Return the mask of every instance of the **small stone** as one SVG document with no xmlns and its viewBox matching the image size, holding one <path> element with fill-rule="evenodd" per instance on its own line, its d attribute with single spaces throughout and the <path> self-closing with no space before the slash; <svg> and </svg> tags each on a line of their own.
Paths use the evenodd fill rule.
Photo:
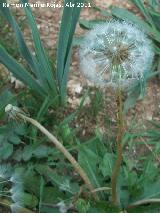
<svg viewBox="0 0 160 213">
<path fill-rule="evenodd" d="M 53 15 L 53 11 L 47 11 L 45 14 L 45 15 L 47 18 L 51 18 Z"/>
<path fill-rule="evenodd" d="M 48 40 L 47 42 L 47 46 L 50 47 L 52 47 L 53 49 L 54 44 L 54 40 Z"/>
<path fill-rule="evenodd" d="M 75 93 L 80 94 L 83 88 L 82 87 L 80 84 L 77 84 L 75 87 Z"/>
</svg>

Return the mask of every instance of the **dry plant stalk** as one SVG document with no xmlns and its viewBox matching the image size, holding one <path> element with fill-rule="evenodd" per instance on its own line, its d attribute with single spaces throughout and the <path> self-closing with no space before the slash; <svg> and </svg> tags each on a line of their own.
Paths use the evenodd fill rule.
<svg viewBox="0 0 160 213">
<path fill-rule="evenodd" d="M 160 203 L 160 199 L 158 198 L 153 198 L 149 199 L 146 199 L 140 200 L 136 202 L 131 204 L 128 206 L 127 205 L 127 209 L 135 208 L 135 207 L 146 204 L 150 204 L 154 203 L 157 204 L 155 203 Z"/>
<path fill-rule="evenodd" d="M 68 151 L 63 145 L 62 143 L 58 141 L 56 137 L 53 135 L 43 126 L 37 121 L 27 116 L 17 107 L 13 106 L 10 104 L 6 106 L 5 111 L 6 112 L 8 113 L 10 117 L 20 119 L 24 121 L 26 121 L 30 123 L 40 130 L 43 134 L 47 136 L 48 138 L 56 147 L 68 160 L 72 165 L 76 172 L 80 175 L 87 187 L 90 191 L 92 195 L 93 195 L 96 200 L 97 198 L 97 197 L 94 192 L 93 194 L 92 192 L 95 190 L 86 173 L 85 172 L 76 160 Z"/>
<path fill-rule="evenodd" d="M 117 150 L 117 157 L 113 171 L 111 181 L 112 179 L 112 202 L 116 205 L 118 205 L 119 201 L 118 195 L 117 192 L 117 182 L 120 171 L 121 166 L 123 158 L 123 153 L 122 140 L 122 136 L 123 138 L 125 128 L 124 127 L 124 120 L 123 109 L 122 96 L 122 92 L 119 88 L 118 91 L 117 104 L 118 112 L 117 116 L 118 124 L 118 132 L 116 140 Z"/>
</svg>

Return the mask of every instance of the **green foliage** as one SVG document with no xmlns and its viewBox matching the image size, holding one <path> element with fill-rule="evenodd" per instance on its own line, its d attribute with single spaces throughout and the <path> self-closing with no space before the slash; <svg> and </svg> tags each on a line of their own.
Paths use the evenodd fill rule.
<svg viewBox="0 0 160 213">
<path fill-rule="evenodd" d="M 39 36 L 38 31 L 34 31 L 33 35 L 34 39 L 33 43 L 34 43 L 35 48 L 41 55 L 41 59 L 40 61 L 39 55 L 34 56 L 28 48 L 21 31 L 16 21 L 9 8 L 7 7 L 3 7 L 1 2 L 0 8 L 0 12 L 6 19 L 12 28 L 15 34 L 19 49 L 21 54 L 26 61 L 30 69 L 30 72 L 21 65 L 10 55 L 7 52 L 1 44 L 0 47 L 1 52 L 0 56 L 0 59 L 1 63 L 5 65 L 14 75 L 16 77 L 29 87 L 37 94 L 43 97 L 47 94 L 53 96 L 57 95 L 55 89 L 52 88 L 56 87 L 55 83 L 51 77 L 53 74 L 51 73 L 51 69 L 49 69 L 49 66 L 45 52 L 43 51 L 44 49 L 39 39 Z M 36 30 L 36 24 L 32 15 L 31 10 L 27 7 L 25 11 L 31 28 L 32 29 Z M 48 88 L 49 84 L 50 86 L 50 91 Z M 37 46 L 37 45 L 39 45 L 39 50 Z M 47 64 L 44 64 L 44 60 L 45 62 Z M 43 61 L 42 59 L 43 56 Z"/>
<path fill-rule="evenodd" d="M 83 167 L 87 174 L 90 180 L 94 185 L 96 188 L 100 187 L 100 185 L 97 175 L 97 164 L 99 163 L 99 159 L 100 160 L 98 155 L 91 150 L 86 148 L 86 147 L 80 149 L 78 157 L 78 161 L 82 167 Z"/>
<path fill-rule="evenodd" d="M 26 193 L 21 192 L 17 198 L 18 201 L 23 203 L 23 205 L 25 205 L 27 207 L 33 208 L 37 206 L 38 202 L 38 199 L 33 195 Z"/>
<path fill-rule="evenodd" d="M 124 20 L 130 21 L 136 24 L 143 29 L 155 40 L 159 42 L 160 42 L 160 34 L 159 29 L 157 26 L 157 22 L 159 18 L 160 17 L 156 17 L 156 21 L 152 20 L 155 18 L 154 11 L 156 14 L 156 6 L 155 8 L 154 4 L 151 3 L 150 2 L 148 6 L 145 6 L 143 2 L 139 0 L 131 0 L 132 3 L 136 5 L 136 6 L 144 17 L 145 19 L 145 21 L 144 21 L 140 18 L 131 12 L 128 11 L 124 9 L 120 8 L 113 7 L 112 10 L 112 14 L 117 17 Z"/>
<path fill-rule="evenodd" d="M 30 26 L 33 40 L 33 44 L 35 52 L 35 57 L 32 53 L 27 46 L 22 33 L 18 24 L 16 20 L 8 7 L 3 7 L 2 4 L 7 2 L 5 1 L 0 4 L 0 14 L 4 16 L 8 22 L 15 34 L 17 42 L 21 55 L 25 60 L 27 64 L 27 68 L 17 62 L 6 50 L 1 43 L 0 48 L 0 59 L 1 63 L 5 65 L 14 75 L 14 76 L 20 80 L 25 84 L 38 95 L 43 98 L 47 95 L 53 97 L 60 95 L 61 99 L 61 102 L 65 102 L 66 90 L 67 83 L 71 57 L 71 52 L 73 36 L 75 30 L 76 24 L 78 20 L 81 8 L 79 7 L 64 7 L 59 36 L 59 40 L 57 56 L 57 74 L 58 86 L 54 76 L 50 62 L 42 44 L 39 33 L 37 27 L 35 19 L 30 8 L 31 7 L 25 7 L 25 12 L 29 26 Z M 28 0 L 21 0 L 22 4 L 28 3 Z M 80 1 L 74 0 L 72 1 L 75 5 Z M 65 0 L 65 4 L 66 6 L 69 0 Z"/>
<path fill-rule="evenodd" d="M 90 96 L 91 104 L 87 108 L 87 112 L 94 123 L 99 120 L 95 118 L 104 106 L 103 101 L 102 92 L 97 89 L 87 92 L 82 99 L 79 107 L 74 111 L 66 107 L 57 107 L 58 96 L 61 95 L 61 102 L 65 101 L 66 91 L 66 87 L 71 56 L 72 41 L 75 28 L 80 12 L 80 8 L 64 8 L 59 35 L 59 40 L 57 58 L 57 80 L 54 76 L 50 62 L 40 39 L 35 20 L 30 8 L 26 6 L 25 11 L 28 23 L 31 29 L 36 56 L 34 56 L 28 48 L 22 34 L 19 26 L 9 8 L 0 8 L 1 13 L 5 17 L 15 34 L 21 55 L 26 60 L 27 66 L 21 65 L 17 61 L 17 55 L 12 55 L 12 51 L 4 44 L 0 46 L 0 60 L 18 78 L 31 88 L 31 89 L 44 100 L 37 99 L 30 91 L 23 91 L 15 95 L 8 90 L 1 91 L 0 100 L 0 117 L 1 121 L 0 134 L 0 160 L 2 165 L 4 161 L 10 163 L 8 167 L 9 175 L 10 179 L 12 171 L 22 174 L 21 181 L 23 184 L 23 190 L 19 195 L 24 204 L 27 208 L 40 213 L 58 213 L 61 209 L 60 204 L 64 206 L 69 212 L 76 211 L 80 213 L 119 213 L 123 211 L 132 212 L 159 212 L 159 204 L 147 203 L 130 208 L 134 203 L 148 199 L 160 199 L 160 195 L 159 191 L 160 185 L 159 159 L 160 147 L 159 143 L 160 139 L 160 123 L 153 121 L 149 122 L 150 127 L 140 132 L 135 132 L 134 128 L 129 129 L 125 134 L 122 143 L 124 147 L 123 163 L 121 167 L 118 183 L 119 206 L 116 207 L 111 204 L 111 178 L 116 157 L 115 143 L 116 139 L 115 131 L 111 133 L 113 137 L 106 137 L 100 133 L 97 129 L 92 131 L 93 135 L 87 135 L 84 140 L 82 133 L 77 134 L 80 116 L 86 109 L 83 105 L 86 97 Z M 9 103 L 13 103 L 24 108 L 32 116 L 40 122 L 52 133 L 58 138 L 77 160 L 88 176 L 91 182 L 97 191 L 98 201 L 93 200 L 80 177 L 73 169 L 70 164 L 58 150 L 53 146 L 49 144 L 47 139 L 33 127 L 24 123 L 18 123 L 20 121 L 8 122 L 4 115 L 4 108 Z M 95 6 L 94 9 L 105 16 L 112 16 L 129 20 L 144 28 L 153 40 L 156 47 L 156 52 L 160 54 L 159 43 L 159 17 L 157 1 L 148 1 L 149 6 L 144 6 L 142 1 L 135 0 L 133 1 L 141 11 L 145 18 L 145 20 L 140 19 L 132 13 L 123 9 L 117 8 L 111 8 L 112 14 Z M 128 98 L 125 102 L 124 107 L 124 112 L 127 113 L 130 108 L 134 106 L 140 94 L 143 96 L 146 81 L 151 78 L 157 75 L 159 71 L 148 73 L 143 82 L 137 82 L 133 87 L 128 90 Z M 86 29 L 90 29 L 102 19 L 90 21 L 80 20 L 80 26 Z M 0 184 L 1 191 L 10 189 L 11 183 L 8 181 Z M 140 152 L 142 146 L 145 150 L 148 145 L 152 148 L 144 154 Z M 109 125 L 113 125 L 113 129 L 117 128 L 115 122 L 108 121 Z M 154 64 L 153 71 L 158 70 L 158 63 Z M 137 150 L 136 154 L 133 153 L 133 147 Z M 0 176 L 3 169 L 0 165 Z M 23 4 L 28 1 L 22 0 Z"/>
<path fill-rule="evenodd" d="M 3 16 L 0 16 L 0 26 L 1 30 L 0 35 L 0 44 L 2 44 L 10 54 L 12 54 L 13 57 L 17 58 L 19 57 L 19 53 L 17 49 L 17 45 L 13 34 L 10 32 L 10 28 L 7 24 L 7 22 Z M 22 25 L 22 21 L 20 21 L 20 25 Z"/>
<path fill-rule="evenodd" d="M 65 7 L 63 13 L 63 15 L 61 21 L 61 25 L 59 35 L 58 47 L 57 56 L 57 76 L 59 87 L 61 99 L 62 102 L 66 101 L 64 100 L 66 95 L 66 86 L 68 78 L 68 75 L 71 57 L 71 51 L 73 36 L 75 30 L 76 24 L 78 20 L 81 8 L 76 6 L 75 7 Z M 64 4 L 66 5 L 72 3 L 73 3 L 76 5 L 78 4 L 76 3 L 83 3 L 83 0 L 65 0 Z"/>
<path fill-rule="evenodd" d="M 40 211 L 45 213 L 58 211 L 56 205 L 61 200 L 69 200 L 68 205 L 69 205 L 73 202 L 75 207 L 78 211 L 83 213 L 88 212 L 108 212 L 119 213 L 120 209 L 115 207 L 110 204 L 111 193 L 110 189 L 111 178 L 113 167 L 115 160 L 115 154 L 108 151 L 108 144 L 104 144 L 103 137 L 97 135 L 96 137 L 86 141 L 82 144 L 78 144 L 73 150 L 71 143 L 69 146 L 73 153 L 77 153 L 78 157 L 78 161 L 87 174 L 93 184 L 96 188 L 106 187 L 107 188 L 97 193 L 101 200 L 100 202 L 96 202 L 89 199 L 89 197 L 84 199 L 81 195 L 75 203 L 74 199 L 79 192 L 82 183 L 80 179 L 69 174 L 72 172 L 68 162 L 65 162 L 62 155 L 57 152 L 53 147 L 50 147 L 45 144 L 40 144 L 36 146 L 33 144 L 26 145 L 21 153 L 22 157 L 18 161 L 23 163 L 23 169 L 25 169 L 25 174 L 23 178 L 25 193 L 28 194 L 25 201 L 26 207 L 33 208 L 40 208 Z M 126 208 L 139 200 L 155 198 L 159 198 L 159 191 L 157 190 L 159 187 L 159 170 L 158 172 L 154 154 L 149 157 L 146 157 L 144 162 L 144 155 L 136 159 L 128 159 L 127 153 L 124 157 L 123 166 L 122 166 L 118 184 L 119 190 L 121 208 Z M 159 140 L 159 130 L 155 131 L 160 127 L 158 123 L 153 124 L 153 130 L 149 130 L 141 134 L 136 135 L 128 132 L 124 139 L 126 146 L 134 140 L 138 140 L 138 137 L 142 137 L 142 135 L 149 140 Z M 25 131 L 20 130 L 16 125 L 16 130 L 9 129 L 12 133 L 6 137 L 6 143 L 12 144 L 14 149 L 17 145 L 17 141 L 21 143 L 18 138 L 25 134 Z M 144 212 L 149 209 L 146 205 L 141 207 L 135 207 L 135 209 L 142 209 Z M 62 123 L 64 124 L 72 118 L 71 116 Z M 43 204 L 48 204 L 55 205 L 55 207 L 46 206 Z M 156 205 L 150 205 L 156 209 Z M 1 135 L 5 135 L 4 130 Z M 128 211 L 133 213 L 132 209 Z M 15 157 L 19 157 L 17 153 Z M 45 161 L 45 163 L 39 163 Z M 158 150 L 156 152 L 158 155 Z"/>
<path fill-rule="evenodd" d="M 0 95 L 0 119 L 4 114 L 4 109 L 7 104 L 11 103 L 15 103 L 15 99 L 16 99 L 12 93 L 8 90 L 3 90 Z"/>
<path fill-rule="evenodd" d="M 98 19 L 89 21 L 80 19 L 79 22 L 80 27 L 84 28 L 85 29 L 91 29 L 97 24 L 105 23 L 103 22 L 106 20 L 96 20 Z"/>
<path fill-rule="evenodd" d="M 9 158 L 13 153 L 13 146 L 15 145 L 19 145 L 21 142 L 20 136 L 25 134 L 25 129 L 24 125 L 22 125 L 14 126 L 16 125 L 12 122 L 5 126 L 0 127 L 0 153 L 1 159 L 5 159 L 5 160 Z"/>
<path fill-rule="evenodd" d="M 100 164 L 100 169 L 104 177 L 108 177 L 107 176 L 111 177 L 114 164 L 115 157 L 114 155 L 110 153 L 106 153 L 103 158 L 103 159 Z"/>
<path fill-rule="evenodd" d="M 91 213 L 96 213 L 100 212 L 105 213 L 119 213 L 120 211 L 121 210 L 117 207 L 116 207 L 109 203 L 102 201 L 98 201 L 100 202 L 91 202 L 90 206 L 91 204 L 91 206 L 88 212 Z"/>
</svg>

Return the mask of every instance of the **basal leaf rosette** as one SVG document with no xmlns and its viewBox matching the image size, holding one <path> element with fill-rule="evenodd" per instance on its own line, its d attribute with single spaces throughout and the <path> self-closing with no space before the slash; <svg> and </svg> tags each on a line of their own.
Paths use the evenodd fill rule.
<svg viewBox="0 0 160 213">
<path fill-rule="evenodd" d="M 154 55 L 153 46 L 151 42 L 143 31 L 133 24 L 122 21 L 113 20 L 104 23 L 96 25 L 85 37 L 80 49 L 80 69 L 89 80 L 93 81 L 97 85 L 105 87 L 109 86 L 116 87 L 125 88 L 137 80 L 143 79 L 146 72 L 150 71 Z"/>
</svg>

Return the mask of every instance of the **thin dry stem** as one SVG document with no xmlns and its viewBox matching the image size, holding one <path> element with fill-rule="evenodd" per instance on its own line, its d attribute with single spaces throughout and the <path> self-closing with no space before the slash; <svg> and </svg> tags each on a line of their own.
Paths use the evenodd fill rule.
<svg viewBox="0 0 160 213">
<path fill-rule="evenodd" d="M 140 200 L 134 203 L 130 204 L 127 208 L 128 209 L 134 208 L 141 205 L 155 203 L 160 203 L 160 199 L 156 198 L 152 198 L 154 199 L 146 199 Z"/>
<path fill-rule="evenodd" d="M 21 111 L 16 110 L 14 112 L 18 118 L 20 118 L 25 121 L 27 121 L 39 129 L 42 133 L 48 137 L 51 142 L 55 145 L 60 152 L 64 154 L 64 155 L 69 161 L 71 163 L 75 170 L 81 177 L 85 183 L 87 187 L 90 191 L 90 192 L 94 191 L 94 188 L 91 183 L 88 177 L 85 172 L 79 164 L 75 159 L 62 144 L 58 141 L 56 137 L 54 136 L 45 128 L 37 121 L 29 117 L 28 117 L 22 113 L 21 112 Z M 97 197 L 96 195 L 92 193 L 95 199 L 97 199 Z M 12 105 L 12 109 L 13 111 L 13 107 Z"/>
<path fill-rule="evenodd" d="M 124 134 L 124 121 L 123 114 L 122 97 L 122 93 L 120 89 L 118 91 L 117 105 L 118 109 L 118 113 L 117 117 L 118 121 L 118 132 L 116 141 L 117 149 L 117 157 L 113 171 L 112 176 L 112 201 L 114 205 L 118 205 L 119 201 L 119 200 L 117 192 L 117 182 L 119 174 L 122 161 L 123 158 L 122 153 L 123 151 L 121 142 Z"/>
<path fill-rule="evenodd" d="M 101 188 L 97 188 L 92 191 L 92 193 L 94 193 L 102 191 L 111 191 L 111 188 L 107 187 L 99 187 Z"/>
</svg>

